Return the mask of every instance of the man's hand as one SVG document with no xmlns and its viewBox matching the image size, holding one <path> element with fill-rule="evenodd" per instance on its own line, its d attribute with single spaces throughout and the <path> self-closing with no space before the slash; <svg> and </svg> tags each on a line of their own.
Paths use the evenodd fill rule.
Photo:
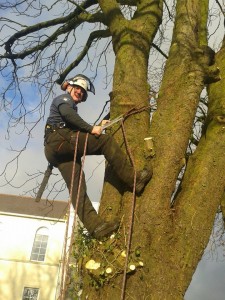
<svg viewBox="0 0 225 300">
<path fill-rule="evenodd" d="M 109 120 L 102 120 L 101 125 L 102 126 L 103 126 L 111 121 Z"/>
<path fill-rule="evenodd" d="M 93 134 L 97 136 L 100 136 L 102 132 L 103 131 L 101 126 L 94 126 L 91 132 L 91 134 Z"/>
</svg>

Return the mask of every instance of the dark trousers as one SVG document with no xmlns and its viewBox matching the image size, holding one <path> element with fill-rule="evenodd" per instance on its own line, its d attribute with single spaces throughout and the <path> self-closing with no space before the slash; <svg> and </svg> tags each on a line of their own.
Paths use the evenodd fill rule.
<svg viewBox="0 0 225 300">
<path fill-rule="evenodd" d="M 81 164 L 76 161 L 74 179 L 72 186 L 71 184 L 72 180 L 73 161 L 69 161 L 67 162 L 63 162 L 58 165 L 58 168 L 62 176 L 66 183 L 68 190 L 72 189 L 72 203 L 75 209 L 76 203 L 80 176 L 82 172 L 82 177 L 79 191 L 79 195 L 77 213 L 80 219 L 84 225 L 88 232 L 92 233 L 94 230 L 102 221 L 92 204 L 87 194 L 85 179 L 85 175 L 81 168 Z"/>
<path fill-rule="evenodd" d="M 60 129 L 48 134 L 45 140 L 45 154 L 48 161 L 60 170 L 68 188 L 70 191 L 71 185 L 75 145 L 78 138 L 74 183 L 72 185 L 73 189 L 72 194 L 72 202 L 75 208 L 77 195 L 79 178 L 80 178 L 81 168 L 81 157 L 83 156 L 85 144 L 86 142 L 86 155 L 104 155 L 113 170 L 121 180 L 131 187 L 133 184 L 134 170 L 127 159 L 127 155 L 123 152 L 112 136 L 104 134 L 97 137 L 89 133 L 86 141 L 87 133 L 79 132 L 75 132 L 66 128 L 64 129 Z M 78 210 L 78 216 L 83 223 L 87 230 L 91 233 L 102 221 L 96 212 L 87 194 L 84 173 L 82 173 L 82 180 L 80 188 L 80 192 Z"/>
</svg>

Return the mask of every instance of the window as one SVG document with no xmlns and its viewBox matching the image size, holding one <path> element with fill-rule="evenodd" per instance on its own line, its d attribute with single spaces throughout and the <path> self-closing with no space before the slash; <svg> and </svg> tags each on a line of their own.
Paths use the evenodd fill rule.
<svg viewBox="0 0 225 300">
<path fill-rule="evenodd" d="M 31 254 L 31 258 L 29 259 L 36 261 L 44 261 L 47 247 L 48 239 L 48 229 L 44 227 L 42 227 L 37 230 L 34 241 Z"/>
<path fill-rule="evenodd" d="M 38 298 L 39 289 L 37 288 L 28 287 L 24 287 L 23 295 L 22 300 L 37 300 Z"/>
</svg>

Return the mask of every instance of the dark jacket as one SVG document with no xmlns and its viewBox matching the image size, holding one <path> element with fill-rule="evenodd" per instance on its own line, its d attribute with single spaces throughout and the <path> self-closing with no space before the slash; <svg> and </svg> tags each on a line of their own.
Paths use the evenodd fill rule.
<svg viewBox="0 0 225 300">
<path fill-rule="evenodd" d="M 91 133 L 93 126 L 92 126 L 86 122 L 79 116 L 77 106 L 70 95 L 68 94 L 63 94 L 53 99 L 52 103 L 50 107 L 50 112 L 49 116 L 47 120 L 47 125 L 49 125 L 53 126 L 58 125 L 61 123 L 65 123 L 65 127 L 69 128 L 75 131 L 87 132 Z"/>
</svg>

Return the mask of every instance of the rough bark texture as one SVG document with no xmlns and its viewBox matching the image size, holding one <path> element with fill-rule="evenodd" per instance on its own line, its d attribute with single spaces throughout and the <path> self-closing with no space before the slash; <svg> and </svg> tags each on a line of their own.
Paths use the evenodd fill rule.
<svg viewBox="0 0 225 300">
<path fill-rule="evenodd" d="M 154 116 L 150 131 L 148 127 L 148 116 L 147 112 L 129 118 L 125 123 L 129 143 L 135 159 L 135 164 L 138 168 L 151 162 L 144 159 L 143 142 L 144 137 L 151 135 L 154 140 L 156 155 L 153 160 L 154 170 L 153 177 L 142 196 L 137 198 L 130 256 L 130 261 L 139 259 L 144 262 L 144 267 L 132 273 L 127 275 L 125 299 L 182 299 L 209 239 L 216 211 L 223 193 L 225 185 L 225 173 L 223 169 L 225 157 L 224 125 L 222 96 L 224 93 L 223 80 L 212 84 L 209 88 L 210 105 L 209 110 L 210 121 L 206 132 L 202 137 L 196 152 L 188 161 L 180 192 L 176 198 L 175 205 L 171 207 L 171 196 L 174 191 L 177 177 L 181 169 L 185 164 L 185 154 L 201 92 L 208 77 L 207 61 L 204 66 L 204 52 L 201 47 L 206 42 L 207 1 L 185 1 L 178 1 L 177 8 L 177 14 L 172 43 L 160 91 L 157 111 Z M 146 69 L 148 61 L 148 48 L 155 32 L 154 22 L 159 18 L 149 20 L 148 40 L 142 27 L 141 33 L 132 31 L 132 23 L 122 20 L 119 27 L 111 28 L 112 32 L 118 32 L 114 35 L 114 48 L 116 55 L 116 60 L 111 110 L 113 115 L 118 115 L 127 111 L 135 105 L 147 105 L 148 89 L 146 83 Z M 101 204 L 101 211 L 105 217 L 111 219 L 116 215 L 122 218 L 121 237 L 117 239 L 118 249 L 125 249 L 124 227 L 127 233 L 131 208 L 132 194 L 127 192 L 123 193 L 123 187 L 111 173 L 106 171 L 106 183 Z M 118 274 L 106 284 L 96 292 L 91 288 L 85 287 L 84 299 L 88 295 L 90 299 L 120 299 L 122 276 Z M 223 48 L 217 56 L 216 64 L 223 70 Z M 134 22 L 136 28 L 141 28 L 138 18 Z M 117 139 L 122 143 L 121 134 Z M 106 209 L 110 203 L 110 210 Z M 138 248 L 138 256 L 135 254 Z"/>
</svg>

